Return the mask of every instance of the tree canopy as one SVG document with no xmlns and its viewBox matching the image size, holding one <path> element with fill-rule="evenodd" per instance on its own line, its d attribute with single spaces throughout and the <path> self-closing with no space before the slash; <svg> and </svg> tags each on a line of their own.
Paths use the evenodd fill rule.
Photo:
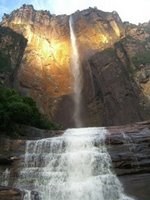
<svg viewBox="0 0 150 200">
<path fill-rule="evenodd" d="M 57 127 L 54 123 L 48 121 L 45 116 L 42 115 L 39 111 L 35 103 L 32 98 L 28 97 L 24 97 L 20 95 L 15 90 L 8 88 L 0 87 L 0 130 L 6 131 L 11 130 L 12 130 L 16 123 L 17 124 L 22 124 L 32 126 L 43 129 L 58 129 L 58 125 Z"/>
</svg>

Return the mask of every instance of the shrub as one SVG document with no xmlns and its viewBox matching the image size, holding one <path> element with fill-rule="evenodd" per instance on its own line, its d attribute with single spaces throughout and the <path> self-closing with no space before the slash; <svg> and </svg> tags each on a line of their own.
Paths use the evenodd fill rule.
<svg viewBox="0 0 150 200">
<path fill-rule="evenodd" d="M 150 64 L 150 51 L 144 51 L 144 52 L 136 54 L 132 59 L 132 60 L 135 65 L 135 66 L 139 66 L 141 64 L 145 64 L 143 65 L 148 64 Z"/>
<path fill-rule="evenodd" d="M 48 121 L 38 110 L 36 106 L 36 103 L 31 98 L 27 97 L 23 97 L 19 95 L 16 91 L 8 88 L 4 88 L 0 87 L 0 130 L 8 131 L 11 130 L 15 127 L 15 124 L 22 124 L 27 125 L 34 126 L 38 128 L 47 129 L 57 129 L 58 127 L 53 123 Z"/>
</svg>

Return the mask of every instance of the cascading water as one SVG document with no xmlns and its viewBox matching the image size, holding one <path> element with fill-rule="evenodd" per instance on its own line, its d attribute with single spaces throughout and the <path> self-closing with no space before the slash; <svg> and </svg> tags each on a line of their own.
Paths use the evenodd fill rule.
<svg viewBox="0 0 150 200">
<path fill-rule="evenodd" d="M 74 80 L 73 87 L 74 93 L 73 98 L 75 107 L 74 110 L 74 116 L 75 126 L 78 127 L 82 127 L 81 114 L 81 100 L 82 82 L 82 74 L 79 55 L 77 44 L 75 33 L 74 31 L 73 20 L 72 16 L 71 15 L 69 21 L 70 33 L 70 37 L 72 50 L 71 63 L 71 67 Z"/>
<path fill-rule="evenodd" d="M 106 148 L 105 139 L 107 132 L 105 128 L 82 128 L 80 129 L 68 129 L 62 136 L 58 137 L 33 141 L 27 141 L 24 167 L 21 169 L 19 179 L 16 181 L 15 186 L 27 192 L 23 200 L 134 200 L 124 195 L 122 187 L 116 176 L 111 172 L 111 160 Z"/>
<path fill-rule="evenodd" d="M 0 179 L 0 185 L 5 186 L 7 186 L 9 184 L 10 170 L 8 168 L 1 174 Z"/>
</svg>

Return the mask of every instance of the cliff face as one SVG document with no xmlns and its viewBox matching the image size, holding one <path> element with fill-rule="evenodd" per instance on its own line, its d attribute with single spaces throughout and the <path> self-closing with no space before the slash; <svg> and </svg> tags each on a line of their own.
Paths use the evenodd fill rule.
<svg viewBox="0 0 150 200">
<path fill-rule="evenodd" d="M 141 91 L 140 100 L 141 100 L 141 104 L 143 108 L 144 112 L 144 118 L 149 118 L 150 116 L 150 98 L 149 100 L 150 92 L 150 23 L 145 23 L 138 26 L 136 26 L 129 24 L 125 24 L 126 32 L 126 37 L 122 42 L 123 45 L 131 62 L 130 68 L 132 76 L 137 84 Z"/>
<path fill-rule="evenodd" d="M 137 87 L 135 87 L 133 79 L 131 78 L 126 65 L 128 62 L 128 58 L 126 58 L 123 51 L 123 47 L 118 43 L 114 49 L 108 49 L 102 52 L 96 53 L 90 60 L 90 66 L 93 70 L 92 71 L 92 79 L 94 80 L 95 96 L 91 101 L 91 103 L 101 104 L 101 111 L 102 119 L 101 123 L 104 125 L 126 124 L 129 122 L 139 121 L 143 118 L 140 113 L 139 99 L 139 95 Z M 119 57 L 117 54 L 118 52 L 123 55 L 121 60 Z M 122 63 L 124 58 L 126 64 Z M 97 102 L 94 101 L 97 97 Z"/>
<path fill-rule="evenodd" d="M 48 115 L 51 114 L 49 112 L 53 110 L 55 106 L 58 97 L 70 93 L 71 89 L 70 88 L 71 78 L 69 65 L 69 61 L 70 47 L 69 39 L 68 16 L 63 16 L 59 17 L 53 16 L 48 12 L 40 11 L 35 11 L 33 7 L 25 5 L 18 10 L 12 12 L 10 16 L 5 16 L 5 17 L 2 23 L 3 26 L 7 26 L 19 33 L 23 34 L 28 41 L 27 47 L 25 51 L 18 78 L 20 83 L 19 88 L 22 92 L 33 97 L 35 99 L 42 111 Z"/>
<path fill-rule="evenodd" d="M 147 110 L 149 103 L 149 63 L 144 65 L 138 60 L 139 54 L 149 51 L 149 33 L 148 24 L 137 26 L 126 23 L 122 23 L 116 11 L 111 13 L 101 11 L 94 8 L 89 9 L 75 12 L 73 16 L 75 34 L 76 34 L 83 74 L 82 108 L 81 113 L 85 126 L 112 125 L 123 124 L 140 120 L 149 116 L 149 113 L 144 117 L 142 110 Z M 28 41 L 19 72 L 17 77 L 18 83 L 17 88 L 24 94 L 33 97 L 37 103 L 41 111 L 46 114 L 49 118 L 54 120 L 64 125 L 64 127 L 72 127 L 74 122 L 72 118 L 74 110 L 73 108 L 72 93 L 73 78 L 71 72 L 71 49 L 69 23 L 69 16 L 65 15 L 56 16 L 51 14 L 47 11 L 37 11 L 30 5 L 24 5 L 19 9 L 14 11 L 9 15 L 5 15 L 1 23 L 2 27 L 9 27 L 24 36 Z"/>
<path fill-rule="evenodd" d="M 23 36 L 11 30 L 10 28 L 0 27 L 0 85 L 10 86 L 13 87 L 15 83 L 16 83 L 15 78 L 17 74 L 17 71 L 20 65 L 22 57 L 23 57 L 24 50 L 26 46 L 27 41 L 26 40 Z"/>
<path fill-rule="evenodd" d="M 87 118 L 87 125 L 89 121 L 96 125 L 98 120 L 102 125 L 112 125 L 125 124 L 131 122 L 140 121 L 144 119 L 149 119 L 150 115 L 150 103 L 149 99 L 150 93 L 150 78 L 149 74 L 150 70 L 150 24 L 148 23 L 142 24 L 138 26 L 127 23 L 124 23 L 124 29 L 125 33 L 124 37 L 120 39 L 120 41 L 114 43 L 111 47 L 104 50 L 100 51 L 89 57 L 83 63 L 84 88 L 86 92 L 85 97 L 88 110 L 87 115 L 90 114 Z M 92 93 L 90 88 L 93 88 Z M 97 110 L 101 111 L 98 114 Z"/>
<path fill-rule="evenodd" d="M 24 93 L 33 97 L 39 106 L 42 112 L 46 113 L 51 118 L 59 119 L 65 123 L 70 119 L 70 124 L 72 124 L 71 113 L 66 114 L 65 121 L 60 113 L 62 112 L 64 116 L 64 109 L 66 109 L 65 102 L 67 101 L 72 102 L 68 99 L 72 92 L 72 86 L 73 80 L 71 72 L 71 50 L 70 39 L 69 20 L 69 16 L 64 15 L 60 16 L 55 16 L 46 11 L 37 11 L 31 6 L 24 5 L 20 9 L 16 10 L 9 15 L 5 15 L 2 22 L 2 26 L 9 27 L 19 33 L 23 34 L 28 41 L 27 47 L 25 51 L 18 78 L 19 84 L 19 89 Z M 81 58 L 83 60 L 97 52 L 110 46 L 115 42 L 119 40 L 124 34 L 121 20 L 116 13 L 106 13 L 93 8 L 78 12 L 73 15 L 74 22 L 74 26 L 77 37 Z"/>
</svg>

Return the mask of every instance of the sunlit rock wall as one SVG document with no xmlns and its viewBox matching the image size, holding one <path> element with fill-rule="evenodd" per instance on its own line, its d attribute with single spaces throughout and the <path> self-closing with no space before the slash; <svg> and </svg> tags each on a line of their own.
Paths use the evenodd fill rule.
<svg viewBox="0 0 150 200">
<path fill-rule="evenodd" d="M 69 60 L 70 58 L 70 45 L 69 38 L 68 17 L 66 16 L 57 17 L 53 16 L 47 11 L 35 11 L 33 7 L 25 5 L 18 10 L 12 12 L 10 16 L 5 16 L 5 17 L 2 23 L 3 26 L 8 26 L 17 32 L 23 34 L 28 41 L 27 47 L 24 55 L 20 70 L 18 76 L 18 86 L 20 90 L 24 93 L 33 97 L 37 102 L 42 112 L 47 113 L 45 114 L 50 115 L 52 110 L 51 104 L 55 107 L 53 103 L 57 101 L 54 99 L 63 95 L 71 92 L 70 86 L 72 81 L 71 80 Z"/>
<path fill-rule="evenodd" d="M 41 111 L 46 114 L 50 118 L 62 124 L 66 127 L 73 126 L 73 104 L 71 96 L 73 92 L 72 86 L 73 84 L 73 78 L 71 72 L 71 49 L 69 23 L 69 16 L 65 15 L 56 16 L 47 11 L 37 11 L 30 5 L 24 5 L 19 9 L 14 11 L 9 15 L 4 15 L 1 25 L 10 27 L 17 32 L 23 34 L 25 38 L 27 38 L 28 42 L 17 78 L 18 83 L 17 87 L 23 94 L 28 95 L 34 98 Z M 76 34 L 79 52 L 83 70 L 83 87 L 82 118 L 86 125 L 102 125 L 104 116 L 101 113 L 101 107 L 106 106 L 99 98 L 97 95 L 97 87 L 93 76 L 94 70 L 93 66 L 91 66 L 90 61 L 96 53 L 112 47 L 117 42 L 125 37 L 125 31 L 123 23 L 116 12 L 109 13 L 101 11 L 95 8 L 90 8 L 82 11 L 78 11 L 73 14 L 74 24 L 74 29 Z M 101 61 L 99 61 L 97 66 L 101 66 Z M 116 123 L 120 123 L 116 119 Z"/>
</svg>

